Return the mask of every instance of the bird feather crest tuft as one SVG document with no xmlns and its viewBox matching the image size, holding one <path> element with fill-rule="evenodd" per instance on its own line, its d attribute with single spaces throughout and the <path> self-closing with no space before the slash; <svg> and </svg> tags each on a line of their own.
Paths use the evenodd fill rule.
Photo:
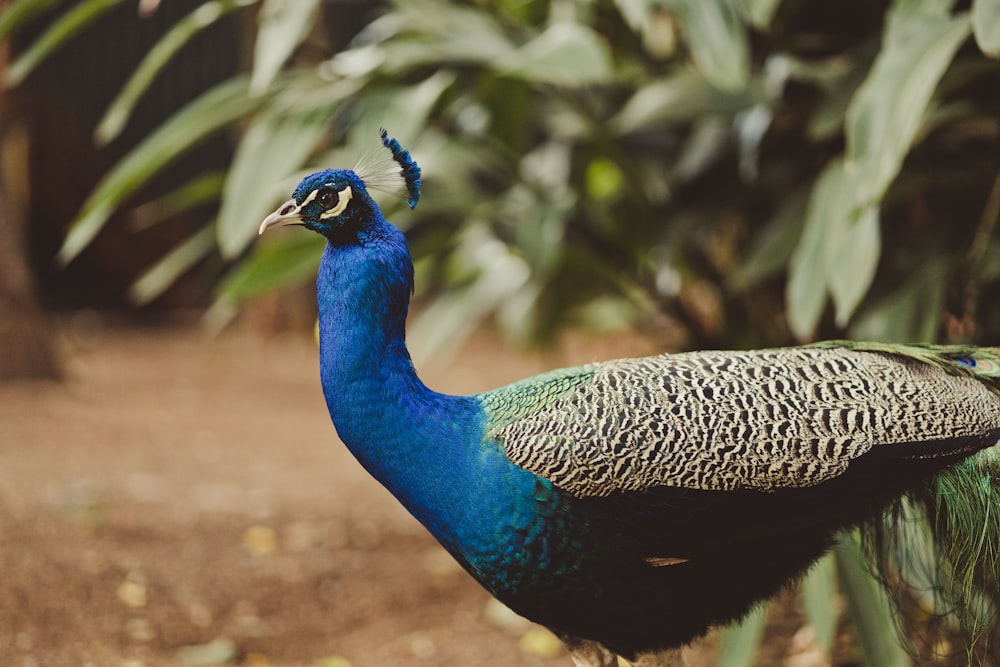
<svg viewBox="0 0 1000 667">
<path fill-rule="evenodd" d="M 381 144 L 391 152 L 391 160 L 379 158 L 363 160 L 353 170 L 365 184 L 367 188 L 381 191 L 396 196 L 401 196 L 401 190 L 405 188 L 405 199 L 411 209 L 415 207 L 421 194 L 421 170 L 408 151 L 402 147 L 396 139 L 388 135 L 384 128 L 380 130 Z"/>
</svg>

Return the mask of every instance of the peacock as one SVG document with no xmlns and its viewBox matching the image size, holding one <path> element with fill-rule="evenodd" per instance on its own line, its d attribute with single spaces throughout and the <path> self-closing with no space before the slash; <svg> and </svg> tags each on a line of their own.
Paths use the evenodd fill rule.
<svg viewBox="0 0 1000 667">
<path fill-rule="evenodd" d="M 462 397 L 435 392 L 420 381 L 407 350 L 404 330 L 415 273 L 403 233 L 387 221 L 368 190 L 403 189 L 411 209 L 421 195 L 421 171 L 409 152 L 383 130 L 381 142 L 389 152 L 382 168 L 326 169 L 303 178 L 290 198 L 262 222 L 259 230 L 298 224 L 327 238 L 317 275 L 320 375 L 327 406 L 338 435 L 364 468 L 397 498 L 474 578 L 504 604 L 560 636 L 578 667 L 612 667 L 620 656 L 636 665 L 679 665 L 679 648 L 714 626 L 736 620 L 805 570 L 830 548 L 843 528 L 893 524 L 879 519 L 903 502 L 925 510 L 950 575 L 958 604 L 971 604 L 984 590 L 996 600 L 1000 536 L 1000 348 L 837 342 L 751 351 L 700 351 L 604 362 L 551 371 L 491 391 Z"/>
</svg>

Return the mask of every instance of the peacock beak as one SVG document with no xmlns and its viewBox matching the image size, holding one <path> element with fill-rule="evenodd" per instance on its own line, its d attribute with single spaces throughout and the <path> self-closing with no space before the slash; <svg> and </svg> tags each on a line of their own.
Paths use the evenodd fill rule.
<svg viewBox="0 0 1000 667">
<path fill-rule="evenodd" d="M 285 202 L 263 220 L 259 227 L 258 234 L 262 234 L 269 228 L 301 222 L 300 207 L 294 198 Z"/>
</svg>

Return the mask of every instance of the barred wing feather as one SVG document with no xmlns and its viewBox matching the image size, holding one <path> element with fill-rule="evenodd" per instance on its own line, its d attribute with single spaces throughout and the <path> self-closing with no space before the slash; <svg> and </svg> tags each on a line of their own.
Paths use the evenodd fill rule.
<svg viewBox="0 0 1000 667">
<path fill-rule="evenodd" d="M 515 464 L 540 476 L 578 497 L 602 496 L 663 486 L 709 490 L 774 489 L 814 485 L 842 474 L 852 461 L 879 447 L 927 442 L 955 443 L 1000 429 L 1000 400 L 992 389 L 955 361 L 915 347 L 910 354 L 835 347 L 802 347 L 742 352 L 698 352 L 613 361 L 541 376 L 480 397 L 492 418 L 487 431 Z"/>
</svg>

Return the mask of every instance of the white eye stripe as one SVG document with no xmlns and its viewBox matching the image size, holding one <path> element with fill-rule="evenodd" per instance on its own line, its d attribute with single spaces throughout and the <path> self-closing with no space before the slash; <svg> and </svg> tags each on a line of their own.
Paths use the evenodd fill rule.
<svg viewBox="0 0 1000 667">
<path fill-rule="evenodd" d="M 321 188 L 318 188 L 309 193 L 309 194 L 303 201 L 299 206 L 300 209 L 307 205 L 316 198 Z M 327 185 L 323 187 L 328 187 Z"/>
<path fill-rule="evenodd" d="M 336 207 L 322 213 L 319 217 L 321 219 L 327 219 L 339 216 L 346 208 L 352 197 L 352 190 L 350 186 L 347 186 L 339 192 L 339 201 Z M 318 190 L 310 194 L 310 198 L 315 196 Z M 309 198 L 303 202 L 303 206 L 308 202 Z"/>
</svg>

